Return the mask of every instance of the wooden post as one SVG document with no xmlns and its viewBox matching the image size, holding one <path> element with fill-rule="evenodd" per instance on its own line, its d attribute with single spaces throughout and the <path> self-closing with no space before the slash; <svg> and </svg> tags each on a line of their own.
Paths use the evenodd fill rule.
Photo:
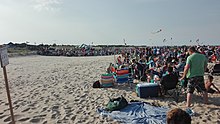
<svg viewBox="0 0 220 124">
<path fill-rule="evenodd" d="M 15 120 L 14 117 L 12 104 L 11 100 L 9 87 L 7 75 L 6 69 L 6 65 L 10 64 L 9 63 L 7 49 L 7 47 L 2 47 L 4 48 L 0 48 L 0 56 L 1 66 L 3 69 L 3 74 L 4 76 L 6 89 L 8 101 L 9 103 L 9 107 L 11 115 L 12 124 L 15 124 Z"/>
<path fill-rule="evenodd" d="M 15 120 L 14 117 L 12 104 L 11 100 L 9 87 L 8 82 L 7 74 L 6 70 L 6 66 L 3 67 L 3 71 L 5 82 L 6 90 L 8 99 L 9 105 L 11 116 L 12 124 L 15 124 Z"/>
</svg>

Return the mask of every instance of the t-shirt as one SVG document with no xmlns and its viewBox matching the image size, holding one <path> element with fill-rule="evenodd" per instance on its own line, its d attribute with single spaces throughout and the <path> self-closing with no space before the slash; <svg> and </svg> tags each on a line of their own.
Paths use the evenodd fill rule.
<svg viewBox="0 0 220 124">
<path fill-rule="evenodd" d="M 186 64 L 190 64 L 188 65 L 190 66 L 186 76 L 188 78 L 199 76 L 204 76 L 204 71 L 205 73 L 204 67 L 207 66 L 207 58 L 202 54 L 196 53 L 194 53 L 188 57 L 186 63 Z"/>
</svg>

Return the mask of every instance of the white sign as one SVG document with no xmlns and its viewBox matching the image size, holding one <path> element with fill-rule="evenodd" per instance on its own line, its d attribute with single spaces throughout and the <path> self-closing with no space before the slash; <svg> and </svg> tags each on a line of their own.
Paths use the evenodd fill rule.
<svg viewBox="0 0 220 124">
<path fill-rule="evenodd" d="M 7 48 L 5 47 L 3 48 L 1 48 L 0 51 L 0 55 L 1 67 L 3 67 L 9 64 L 8 53 L 7 52 Z"/>
</svg>

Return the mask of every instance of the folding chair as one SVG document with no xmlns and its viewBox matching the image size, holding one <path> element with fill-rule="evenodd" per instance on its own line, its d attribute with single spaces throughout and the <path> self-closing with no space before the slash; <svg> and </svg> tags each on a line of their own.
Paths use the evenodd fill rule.
<svg viewBox="0 0 220 124">
<path fill-rule="evenodd" d="M 117 70 L 116 75 L 116 82 L 119 84 L 128 83 L 129 79 L 129 71 L 126 67 L 125 69 Z"/>
<path fill-rule="evenodd" d="M 212 70 L 211 69 L 211 74 L 214 75 L 220 75 L 220 64 L 215 64 Z"/>
<path fill-rule="evenodd" d="M 162 78 L 160 84 L 161 84 L 161 88 L 162 92 L 164 95 L 168 95 L 172 97 L 174 97 L 175 101 L 178 102 L 179 93 L 178 80 L 178 76 L 172 73 L 167 75 L 163 77 Z"/>
</svg>

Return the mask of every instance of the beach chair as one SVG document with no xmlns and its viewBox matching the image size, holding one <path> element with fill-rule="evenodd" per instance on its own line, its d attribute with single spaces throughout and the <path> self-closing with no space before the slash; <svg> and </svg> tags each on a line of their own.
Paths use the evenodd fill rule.
<svg viewBox="0 0 220 124">
<path fill-rule="evenodd" d="M 108 87 L 112 87 L 114 82 L 114 78 L 113 74 L 109 73 L 105 74 L 102 74 L 101 76 L 101 80 L 100 84 L 101 82 L 101 87 L 106 88 Z"/>
<path fill-rule="evenodd" d="M 220 64 L 215 64 L 212 70 L 211 69 L 211 74 L 214 75 L 220 75 Z"/>
<path fill-rule="evenodd" d="M 127 68 L 122 68 L 124 69 L 117 70 L 116 75 L 116 81 L 118 84 L 129 83 L 130 74 L 129 73 L 129 69 Z"/>
<path fill-rule="evenodd" d="M 160 82 L 161 86 L 161 90 L 162 94 L 170 96 L 174 98 L 176 102 L 177 102 L 179 98 L 179 93 L 178 84 L 179 80 L 178 82 L 178 76 L 172 73 L 173 74 L 167 74 L 166 76 L 162 77 L 161 81 Z"/>
</svg>

